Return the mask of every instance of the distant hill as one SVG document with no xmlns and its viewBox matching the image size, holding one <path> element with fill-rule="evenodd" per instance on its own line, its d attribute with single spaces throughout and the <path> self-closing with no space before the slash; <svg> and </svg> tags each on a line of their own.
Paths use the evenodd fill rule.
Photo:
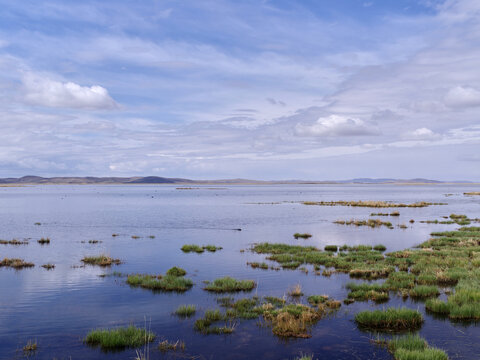
<svg viewBox="0 0 480 360">
<path fill-rule="evenodd" d="M 170 178 L 154 176 L 138 177 L 53 177 L 49 178 L 30 175 L 18 178 L 0 178 L 0 185 L 16 185 L 55 184 L 222 184 L 226 185 L 231 184 L 324 184 L 431 184 L 454 183 L 473 183 L 469 181 L 439 181 L 420 178 L 410 179 L 400 179 L 382 178 L 378 179 L 366 178 L 358 178 L 349 180 L 327 181 L 286 180 L 268 181 L 241 179 L 200 180 L 194 180 L 182 178 Z"/>
</svg>

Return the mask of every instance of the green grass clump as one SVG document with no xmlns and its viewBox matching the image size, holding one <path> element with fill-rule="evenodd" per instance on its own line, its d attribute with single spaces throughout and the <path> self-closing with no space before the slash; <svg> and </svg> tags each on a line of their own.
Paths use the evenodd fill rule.
<svg viewBox="0 0 480 360">
<path fill-rule="evenodd" d="M 367 328 L 382 330 L 400 330 L 415 329 L 420 327 L 423 321 L 423 318 L 420 312 L 406 308 L 389 308 L 385 310 L 365 311 L 356 314 L 355 320 L 359 326 Z"/>
<path fill-rule="evenodd" d="M 326 251 L 337 252 L 338 248 L 338 246 L 336 245 L 329 245 L 325 246 L 324 250 Z"/>
<path fill-rule="evenodd" d="M 384 284 L 366 284 L 364 283 L 360 284 L 352 283 L 348 283 L 345 287 L 351 291 L 348 295 L 348 298 L 353 299 L 359 301 L 364 301 L 371 300 L 377 302 L 383 302 L 389 299 L 388 287 L 387 289 Z"/>
<path fill-rule="evenodd" d="M 393 352 L 399 349 L 403 349 L 411 351 L 422 351 L 427 348 L 427 344 L 424 339 L 417 335 L 407 334 L 409 335 L 398 337 L 394 337 L 392 340 L 388 341 L 388 349 Z"/>
<path fill-rule="evenodd" d="M 407 289 L 413 288 L 415 285 L 415 275 L 410 273 L 402 272 L 394 272 L 390 274 L 389 274 L 388 278 L 385 283 L 385 284 L 388 288 L 392 290 Z"/>
<path fill-rule="evenodd" d="M 429 348 L 425 350 L 421 351 L 414 350 L 410 351 L 401 348 L 394 352 L 394 356 L 395 360 L 448 360 L 448 356 L 444 351 L 437 349 Z"/>
<path fill-rule="evenodd" d="M 194 315 L 196 311 L 196 306 L 194 305 L 180 305 L 175 312 L 176 315 L 182 317 L 189 317 Z"/>
<path fill-rule="evenodd" d="M 425 306 L 428 311 L 439 314 L 448 315 L 450 312 L 450 307 L 448 303 L 438 299 L 430 299 L 426 301 Z"/>
<path fill-rule="evenodd" d="M 202 247 L 204 248 L 204 249 L 210 252 L 217 252 L 215 251 L 220 250 L 223 248 L 221 247 L 217 247 L 214 245 L 206 245 Z"/>
<path fill-rule="evenodd" d="M 439 290 L 437 286 L 429 285 L 418 285 L 416 286 L 410 290 L 409 295 L 414 298 L 422 298 L 435 297 L 439 295 Z"/>
<path fill-rule="evenodd" d="M 81 261 L 86 264 L 93 265 L 102 266 L 102 267 L 121 264 L 121 260 L 112 258 L 106 255 L 102 254 L 97 256 L 84 257 Z"/>
<path fill-rule="evenodd" d="M 187 273 L 184 269 L 177 267 L 172 267 L 165 273 L 169 276 L 175 276 L 177 277 L 186 275 Z"/>
<path fill-rule="evenodd" d="M 221 321 L 228 321 L 228 316 L 221 314 L 219 310 L 206 310 L 204 316 L 204 317 L 195 321 L 194 326 L 194 330 L 206 335 L 209 334 L 229 334 L 233 333 L 234 329 L 234 325 L 227 325 L 227 323 L 223 326 L 211 326 L 215 323 Z"/>
<path fill-rule="evenodd" d="M 226 277 L 217 279 L 212 282 L 208 283 L 204 289 L 208 291 L 220 293 L 228 292 L 247 291 L 251 291 L 256 285 L 253 280 L 237 280 L 233 278 L 229 277 Z"/>
<path fill-rule="evenodd" d="M 307 300 L 311 305 L 315 306 L 326 302 L 329 298 L 329 296 L 327 295 L 312 295 L 307 298 Z"/>
<path fill-rule="evenodd" d="M 198 253 L 202 253 L 206 250 L 209 252 L 215 252 L 222 249 L 222 247 L 218 247 L 214 245 L 208 245 L 200 246 L 193 244 L 189 244 L 191 245 L 183 245 L 181 249 L 183 252 L 187 253 L 194 252 Z"/>
<path fill-rule="evenodd" d="M 295 239 L 304 238 L 302 239 L 307 239 L 311 237 L 312 237 L 312 235 L 308 233 L 296 233 L 293 235 Z"/>
<path fill-rule="evenodd" d="M 401 337 L 396 337 L 389 341 L 388 340 L 387 346 L 389 350 L 393 355 L 396 360 L 448 360 L 448 356 L 444 351 L 428 346 L 427 342 L 424 339 L 417 335 L 412 335 L 411 334 Z"/>
<path fill-rule="evenodd" d="M 376 245 L 372 248 L 377 251 L 384 252 L 386 249 L 387 248 L 383 245 L 380 244 Z"/>
<path fill-rule="evenodd" d="M 255 269 L 256 268 L 260 268 L 266 270 L 269 268 L 268 264 L 267 264 L 264 262 L 261 263 L 257 262 L 247 262 L 247 266 L 248 265 Z"/>
<path fill-rule="evenodd" d="M 189 290 L 193 286 L 193 282 L 189 279 L 179 276 L 174 276 L 168 275 L 164 276 L 146 275 L 136 274 L 138 275 L 129 275 L 126 280 L 127 284 L 144 288 L 152 290 L 164 291 L 168 291 L 183 292 Z"/>
<path fill-rule="evenodd" d="M 197 245 L 192 244 L 190 245 L 183 245 L 181 249 L 184 252 L 188 253 L 190 252 L 203 253 L 204 251 L 203 247 L 201 247 Z"/>
<path fill-rule="evenodd" d="M 85 338 L 85 343 L 94 346 L 99 346 L 105 350 L 111 350 L 130 347 L 139 347 L 153 341 L 155 338 L 155 334 L 144 329 L 136 327 L 132 325 L 128 327 L 112 329 L 98 329 L 90 331 Z"/>
</svg>

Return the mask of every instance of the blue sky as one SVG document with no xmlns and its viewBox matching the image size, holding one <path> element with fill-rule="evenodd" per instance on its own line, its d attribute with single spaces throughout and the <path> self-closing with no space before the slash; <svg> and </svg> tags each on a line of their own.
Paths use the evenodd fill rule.
<svg viewBox="0 0 480 360">
<path fill-rule="evenodd" d="M 2 177 L 32 174 L 47 176 L 77 175 L 114 176 L 150 175 L 195 178 L 318 179 L 341 179 L 357 177 L 415 177 L 480 180 L 480 3 L 475 0 L 418 1 L 408 0 L 268 1 L 8 1 L 0 0 L 0 172 Z"/>
</svg>

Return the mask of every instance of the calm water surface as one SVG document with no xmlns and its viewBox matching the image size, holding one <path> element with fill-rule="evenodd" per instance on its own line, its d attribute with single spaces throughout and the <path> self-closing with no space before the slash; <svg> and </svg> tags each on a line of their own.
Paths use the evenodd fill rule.
<svg viewBox="0 0 480 360">
<path fill-rule="evenodd" d="M 149 185 L 145 186 L 41 186 L 0 188 L 0 239 L 31 239 L 29 246 L 0 245 L 0 257 L 19 257 L 36 264 L 35 268 L 16 271 L 0 267 L 0 359 L 24 358 L 21 349 L 29 339 L 37 339 L 39 349 L 30 359 L 133 359 L 136 350 L 108 353 L 84 345 L 82 340 L 92 328 L 123 326 L 133 323 L 143 327 L 146 318 L 159 340 L 185 340 L 186 352 L 179 354 L 164 354 L 155 349 L 150 351 L 150 359 L 194 357 L 200 359 L 293 359 L 301 353 L 312 354 L 318 359 L 392 359 L 387 351 L 372 344 L 370 340 L 374 335 L 358 330 L 352 318 L 359 310 L 385 307 L 368 302 L 343 306 L 336 314 L 323 319 L 313 327 L 311 339 L 283 340 L 275 337 L 269 328 L 258 326 L 256 320 L 240 320 L 231 336 L 200 335 L 193 330 L 194 319 L 181 320 L 171 314 L 180 304 L 197 304 L 197 319 L 205 309 L 218 308 L 215 295 L 202 291 L 203 282 L 227 275 L 242 279 L 254 279 L 259 287 L 250 294 L 236 294 L 237 298 L 254 295 L 282 296 L 298 282 L 306 295 L 323 294 L 342 300 L 348 293 L 344 286 L 350 280 L 346 274 L 334 274 L 330 278 L 288 270 L 279 271 L 252 269 L 246 265 L 247 261 L 264 261 L 264 256 L 241 251 L 256 242 L 277 242 L 314 245 L 322 248 L 326 245 L 385 244 L 388 251 L 400 250 L 424 242 L 432 231 L 455 229 L 456 225 L 420 224 L 419 220 L 436 219 L 454 213 L 480 218 L 480 197 L 463 196 L 464 191 L 479 191 L 479 187 L 442 185 L 428 186 L 320 185 L 202 187 L 182 191 L 173 186 Z M 307 206 L 294 202 L 303 200 L 381 200 L 409 203 L 418 201 L 445 202 L 449 205 L 420 208 L 400 209 L 401 217 L 387 219 L 395 224 L 409 224 L 407 229 L 374 229 L 335 225 L 332 220 L 353 218 L 366 219 L 374 209 L 364 208 Z M 480 328 L 474 324 L 456 324 L 424 314 L 426 319 L 420 333 L 431 344 L 447 351 L 451 359 L 480 359 Z M 186 269 L 195 286 L 184 294 L 158 293 L 127 286 L 123 278 L 98 276 L 116 271 L 124 273 L 163 273 L 173 265 Z M 83 256 L 104 253 L 123 260 L 124 264 L 110 268 L 80 267 Z M 212 244 L 224 247 L 217 253 L 185 254 L 180 251 L 182 244 Z M 404 305 L 424 312 L 424 304 L 392 297 L 388 305 Z M 308 232 L 314 235 L 310 240 L 293 240 L 294 232 Z M 35 241 L 42 237 L 49 237 L 52 244 L 41 246 Z M 56 269 L 48 271 L 39 266 L 48 263 L 56 263 Z M 88 240 L 100 240 L 99 244 L 88 244 Z"/>
</svg>

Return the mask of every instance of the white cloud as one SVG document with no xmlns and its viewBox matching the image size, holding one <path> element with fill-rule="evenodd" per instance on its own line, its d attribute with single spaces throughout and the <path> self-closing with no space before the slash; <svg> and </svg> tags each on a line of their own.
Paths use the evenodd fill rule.
<svg viewBox="0 0 480 360">
<path fill-rule="evenodd" d="M 329 115 L 331 116 L 319 118 L 316 122 L 311 125 L 301 124 L 297 124 L 295 128 L 297 135 L 304 136 L 332 137 L 339 136 L 353 136 L 374 135 L 378 135 L 379 131 L 377 127 L 357 118 L 347 117 L 336 115 Z"/>
<path fill-rule="evenodd" d="M 480 106 L 480 91 L 474 88 L 470 87 L 457 86 L 449 90 L 444 99 L 447 106 L 451 107 L 460 108 L 473 107 Z"/>
<path fill-rule="evenodd" d="M 116 102 L 111 98 L 106 89 L 98 85 L 94 85 L 90 87 L 86 86 L 82 86 L 72 82 L 61 82 L 52 80 L 48 78 L 36 75 L 28 72 L 23 78 L 23 82 L 25 94 L 24 97 L 26 101 L 31 104 L 49 107 L 58 107 L 84 109 L 96 110 L 101 109 L 112 109 L 118 106 Z"/>
<path fill-rule="evenodd" d="M 406 138 L 410 138 L 420 140 L 432 140 L 440 138 L 440 135 L 435 133 L 431 129 L 424 127 L 420 128 L 418 128 L 415 130 L 411 132 L 407 133 L 407 134 Z"/>
</svg>

